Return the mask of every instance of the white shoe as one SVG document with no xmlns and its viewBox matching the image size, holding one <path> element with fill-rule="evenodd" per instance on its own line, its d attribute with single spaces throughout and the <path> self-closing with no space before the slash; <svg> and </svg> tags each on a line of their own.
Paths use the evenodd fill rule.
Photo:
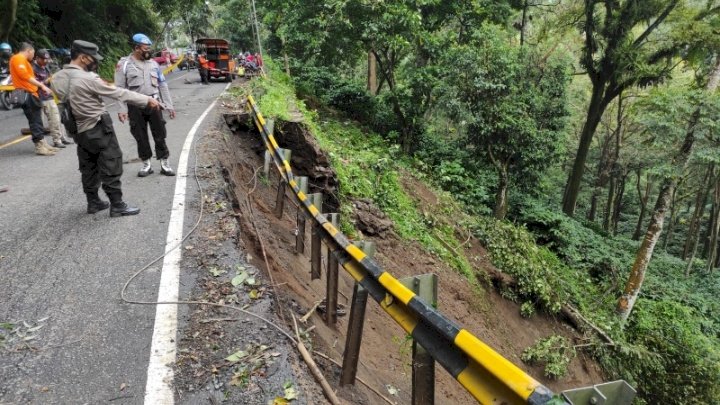
<svg viewBox="0 0 720 405">
<path fill-rule="evenodd" d="M 154 172 L 151 165 L 151 160 L 149 159 L 143 161 L 143 166 L 139 172 L 138 171 L 138 176 L 141 177 L 145 177 L 153 173 L 155 173 Z"/>
<path fill-rule="evenodd" d="M 168 160 L 166 159 L 161 159 L 161 174 L 168 176 L 175 176 L 175 172 L 174 171 L 169 164 Z"/>
</svg>

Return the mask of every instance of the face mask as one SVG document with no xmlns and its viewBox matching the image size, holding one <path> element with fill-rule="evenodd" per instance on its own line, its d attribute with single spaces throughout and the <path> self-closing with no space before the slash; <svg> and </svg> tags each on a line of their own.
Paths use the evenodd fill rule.
<svg viewBox="0 0 720 405">
<path fill-rule="evenodd" d="M 150 60 L 152 56 L 151 52 L 149 51 L 144 51 L 143 50 L 142 55 L 143 60 Z"/>
<path fill-rule="evenodd" d="M 96 72 L 98 68 L 98 62 L 93 59 L 90 63 L 86 65 L 86 71 L 91 72 Z"/>
</svg>

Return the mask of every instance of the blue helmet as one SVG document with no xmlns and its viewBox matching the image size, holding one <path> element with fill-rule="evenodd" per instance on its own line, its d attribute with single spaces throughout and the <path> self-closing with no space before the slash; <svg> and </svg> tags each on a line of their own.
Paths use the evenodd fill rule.
<svg viewBox="0 0 720 405">
<path fill-rule="evenodd" d="M 146 35 L 142 33 L 138 33 L 132 36 L 132 40 L 133 44 L 140 45 L 151 45 L 153 44 L 149 37 Z"/>
<path fill-rule="evenodd" d="M 7 43 L 3 42 L 4 43 L 0 43 L 0 51 L 5 51 L 10 52 L 12 51 L 12 47 Z"/>
</svg>

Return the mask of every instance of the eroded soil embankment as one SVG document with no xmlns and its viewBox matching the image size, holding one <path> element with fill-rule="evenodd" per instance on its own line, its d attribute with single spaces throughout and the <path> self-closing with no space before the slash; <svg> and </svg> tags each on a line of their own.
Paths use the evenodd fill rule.
<svg viewBox="0 0 720 405">
<path fill-rule="evenodd" d="M 377 262 L 398 278 L 433 272 L 439 275 L 439 308 L 445 315 L 461 324 L 503 355 L 556 391 L 568 388 L 589 385 L 603 380 L 594 363 L 581 356 L 574 360 L 566 378 L 560 382 L 543 379 L 541 367 L 530 367 L 520 362 L 519 355 L 537 339 L 556 334 L 579 338 L 571 329 L 557 320 L 541 316 L 529 319 L 521 318 L 517 305 L 501 298 L 492 288 L 479 294 L 466 279 L 416 243 L 401 240 L 393 231 L 387 220 L 370 200 L 354 202 L 354 221 L 358 226 L 373 230 L 365 234 L 377 243 Z M 259 177 L 263 163 L 264 147 L 258 134 L 250 130 L 245 117 L 225 116 L 236 136 L 225 138 L 226 150 L 220 158 L 235 200 L 243 248 L 255 253 L 258 268 L 265 268 L 259 261 L 264 247 L 270 266 L 270 274 L 281 298 L 279 312 L 288 319 L 290 310 L 302 316 L 325 296 L 325 279 L 310 281 L 309 248 L 304 255 L 294 253 L 297 210 L 289 198 L 281 219 L 273 214 L 279 178 L 273 169 L 268 179 Z M 397 400 L 401 403 L 410 403 L 410 344 L 401 328 L 376 304 L 369 303 L 363 337 L 359 376 L 389 397 L 387 386 L 399 389 Z M 291 164 L 295 175 L 308 176 L 312 192 L 325 192 L 325 207 L 332 205 L 338 184 L 327 158 L 302 124 L 275 122 L 275 136 L 280 146 L 292 150 Z M 314 314 L 304 328 L 313 328 L 312 347 L 341 362 L 348 320 L 342 316 L 335 327 L 327 327 L 319 314 Z M 444 371 L 438 368 L 436 379 L 436 400 L 440 403 L 472 404 L 477 402 Z M 404 188 L 415 198 L 420 209 L 432 211 L 438 200 L 423 183 L 409 177 L 403 180 Z M 464 246 L 464 253 L 480 273 L 491 267 L 480 245 L 473 240 Z M 355 403 L 379 403 L 380 398 L 360 385 L 357 390 L 340 389 L 339 394 Z M 340 303 L 348 306 L 354 281 L 341 270 L 340 284 Z M 339 371 L 337 366 L 318 358 L 327 378 L 336 388 Z M 309 243 L 309 226 L 305 241 Z"/>
</svg>

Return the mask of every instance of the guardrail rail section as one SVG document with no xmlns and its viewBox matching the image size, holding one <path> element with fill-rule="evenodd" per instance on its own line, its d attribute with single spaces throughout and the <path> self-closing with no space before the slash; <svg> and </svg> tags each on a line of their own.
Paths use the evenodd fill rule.
<svg viewBox="0 0 720 405">
<path fill-rule="evenodd" d="M 550 389 L 534 379 L 472 334 L 449 319 L 410 290 L 356 246 L 326 218 L 301 189 L 283 150 L 278 145 L 270 127 L 262 115 L 253 97 L 247 96 L 247 108 L 281 177 L 281 183 L 289 185 L 300 206 L 323 232 L 323 239 L 344 269 L 352 276 L 356 283 L 363 287 L 396 322 L 461 384 L 475 399 L 484 404 L 545 404 L 557 397 Z M 333 309 L 325 308 L 328 314 Z M 559 403 L 568 403 L 561 399 Z"/>
</svg>

